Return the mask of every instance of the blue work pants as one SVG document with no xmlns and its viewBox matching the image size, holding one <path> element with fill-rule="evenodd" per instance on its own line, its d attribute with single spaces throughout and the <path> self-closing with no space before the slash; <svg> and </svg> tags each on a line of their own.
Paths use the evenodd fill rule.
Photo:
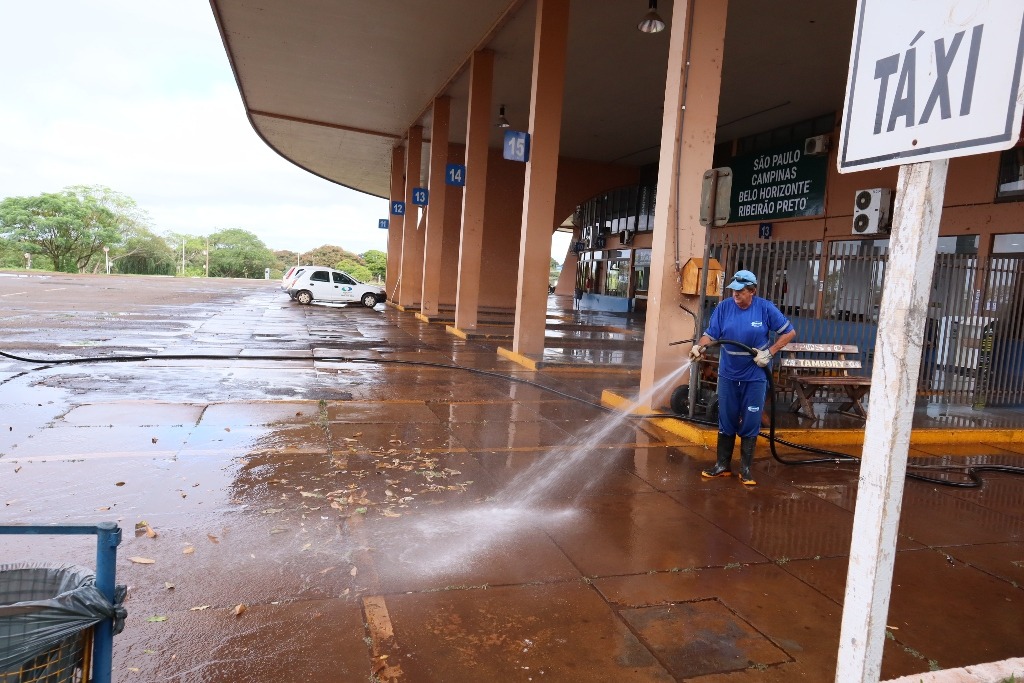
<svg viewBox="0 0 1024 683">
<path fill-rule="evenodd" d="M 735 381 L 719 378 L 718 387 L 719 411 L 718 415 L 719 431 L 726 436 L 738 435 L 742 437 L 753 437 L 758 435 L 761 425 L 761 420 L 767 388 L 767 381 Z"/>
</svg>

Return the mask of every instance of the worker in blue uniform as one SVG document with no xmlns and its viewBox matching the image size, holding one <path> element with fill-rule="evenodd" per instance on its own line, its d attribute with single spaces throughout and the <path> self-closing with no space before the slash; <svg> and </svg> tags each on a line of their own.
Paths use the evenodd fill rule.
<svg viewBox="0 0 1024 683">
<path fill-rule="evenodd" d="M 718 374 L 718 423 L 717 458 L 715 466 L 700 473 L 705 478 L 731 476 L 731 461 L 737 433 L 741 441 L 740 482 L 748 486 L 756 485 L 751 470 L 767 389 L 765 369 L 769 368 L 773 356 L 797 336 L 791 323 L 772 302 L 757 296 L 757 277 L 749 270 L 739 270 L 727 286 L 732 296 L 720 302 L 713 311 L 706 331 L 692 348 L 689 355 L 694 364 L 702 358 L 709 344 L 726 340 L 737 341 L 756 350 L 756 356 L 730 344 L 721 344 Z"/>
</svg>

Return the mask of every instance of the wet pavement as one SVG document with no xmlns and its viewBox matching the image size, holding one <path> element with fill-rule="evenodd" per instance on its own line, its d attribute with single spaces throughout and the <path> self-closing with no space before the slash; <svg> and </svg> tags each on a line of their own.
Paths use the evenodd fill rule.
<svg viewBox="0 0 1024 683">
<path fill-rule="evenodd" d="M 124 357 L 124 361 L 46 366 L 0 358 L 0 498 L 4 524 L 90 523 L 116 519 L 124 531 L 117 580 L 129 586 L 127 629 L 114 640 L 116 681 L 752 681 L 832 681 L 858 477 L 848 465 L 782 466 L 759 445 L 755 489 L 732 480 L 700 480 L 711 451 L 573 399 L 597 402 L 604 389 L 629 394 L 637 380 L 628 373 L 530 372 L 496 354 L 501 339 L 462 339 L 433 324 L 388 307 L 298 306 L 268 282 L 54 275 L 0 278 L 2 351 L 32 358 Z M 882 678 L 1020 656 L 1024 650 L 1024 478 L 992 473 L 981 489 L 959 490 L 911 481 L 906 486 Z M 0 536 L 0 561 L 95 562 L 92 539 Z M 919 446 L 910 454 L 934 464 L 973 462 L 1024 465 L 1024 444 Z M 592 325 L 630 329 L 629 321 L 592 321 Z"/>
</svg>

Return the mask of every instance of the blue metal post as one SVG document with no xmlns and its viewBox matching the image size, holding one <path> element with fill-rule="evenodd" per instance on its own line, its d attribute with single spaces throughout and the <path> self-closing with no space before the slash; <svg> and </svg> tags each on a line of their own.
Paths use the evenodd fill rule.
<svg viewBox="0 0 1024 683">
<path fill-rule="evenodd" d="M 114 522 L 102 522 L 97 525 L 96 586 L 110 602 L 114 602 L 115 579 L 117 548 L 121 541 L 121 530 Z M 96 626 L 93 667 L 93 683 L 111 683 L 112 675 L 112 659 L 113 619 L 106 619 Z"/>
</svg>

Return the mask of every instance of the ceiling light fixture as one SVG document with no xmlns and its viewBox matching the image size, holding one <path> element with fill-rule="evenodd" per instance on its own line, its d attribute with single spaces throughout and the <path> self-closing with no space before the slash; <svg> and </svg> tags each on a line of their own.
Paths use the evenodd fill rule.
<svg viewBox="0 0 1024 683">
<path fill-rule="evenodd" d="M 638 25 L 638 29 L 642 32 L 647 33 L 656 33 L 665 29 L 665 22 L 660 16 L 657 11 L 657 0 L 649 0 L 649 10 L 642 18 Z"/>
<path fill-rule="evenodd" d="M 500 105 L 499 112 L 499 116 L 497 121 L 496 126 L 500 128 L 509 128 L 511 125 L 507 119 L 505 115 L 505 105 Z"/>
</svg>

